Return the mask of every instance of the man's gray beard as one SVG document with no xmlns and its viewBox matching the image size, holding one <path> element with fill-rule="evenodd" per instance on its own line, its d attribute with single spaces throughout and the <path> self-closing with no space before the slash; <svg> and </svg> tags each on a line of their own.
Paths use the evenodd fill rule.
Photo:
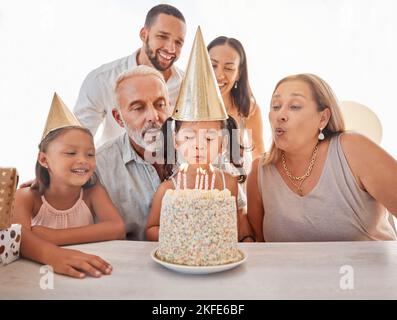
<svg viewBox="0 0 397 320">
<path fill-rule="evenodd" d="M 158 151 L 161 150 L 161 141 L 160 137 L 156 135 L 161 133 L 160 127 L 156 126 L 151 127 L 153 128 L 146 129 L 145 135 L 141 134 L 145 129 L 141 130 L 134 130 L 130 128 L 129 127 L 123 119 L 124 126 L 130 139 L 134 141 L 137 145 L 141 147 L 147 152 L 153 153 Z M 154 137 L 155 135 L 156 139 L 149 142 L 145 141 L 144 137 L 148 134 L 149 134 Z"/>
</svg>

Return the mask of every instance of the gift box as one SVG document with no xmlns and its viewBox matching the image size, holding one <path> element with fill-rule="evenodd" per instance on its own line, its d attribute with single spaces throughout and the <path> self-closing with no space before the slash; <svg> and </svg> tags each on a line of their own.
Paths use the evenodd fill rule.
<svg viewBox="0 0 397 320">
<path fill-rule="evenodd" d="M 10 263 L 18 259 L 20 250 L 21 234 L 21 224 L 13 224 L 8 228 L 4 230 L 0 230 L 0 265 L 5 265 Z"/>
<path fill-rule="evenodd" d="M 10 227 L 11 223 L 12 205 L 13 205 L 14 197 L 18 181 L 18 174 L 16 168 L 4 168 L 0 167 L 0 231 Z"/>
<path fill-rule="evenodd" d="M 21 234 L 21 226 L 16 224 L 11 226 L 12 214 L 12 208 L 16 189 L 18 181 L 18 174 L 15 168 L 0 168 L 0 264 L 7 264 L 15 260 L 19 257 Z"/>
</svg>

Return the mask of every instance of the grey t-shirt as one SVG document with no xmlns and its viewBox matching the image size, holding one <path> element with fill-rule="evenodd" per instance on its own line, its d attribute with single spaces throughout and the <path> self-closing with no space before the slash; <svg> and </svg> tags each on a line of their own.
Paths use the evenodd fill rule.
<svg viewBox="0 0 397 320">
<path fill-rule="evenodd" d="M 148 216 L 150 212 L 153 197 L 161 182 L 156 170 L 153 165 L 141 158 L 131 146 L 128 135 L 126 133 L 106 143 L 98 149 L 96 156 L 97 167 L 96 172 L 99 179 L 102 184 L 106 189 L 110 197 L 122 216 L 126 226 L 127 240 L 145 240 L 145 228 Z"/>
<path fill-rule="evenodd" d="M 340 143 L 340 136 L 334 136 L 330 141 L 327 158 L 320 178 L 314 189 L 308 194 L 302 197 L 293 192 L 285 183 L 274 165 L 265 165 L 259 163 L 258 174 L 258 181 L 261 191 L 264 209 L 263 230 L 265 240 L 271 242 L 347 241 L 396 240 L 396 235 L 389 221 L 385 208 L 366 192 L 360 189 L 351 171 Z"/>
</svg>

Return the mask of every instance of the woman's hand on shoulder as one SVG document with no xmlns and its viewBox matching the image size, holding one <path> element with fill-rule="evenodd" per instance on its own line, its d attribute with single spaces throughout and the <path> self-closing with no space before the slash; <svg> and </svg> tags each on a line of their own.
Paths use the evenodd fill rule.
<svg viewBox="0 0 397 320">
<path fill-rule="evenodd" d="M 376 200 L 382 204 L 391 212 L 397 216 L 397 161 L 383 149 L 378 145 L 366 137 L 362 135 L 354 133 L 343 133 L 340 139 L 341 145 L 351 170 L 356 179 L 360 188 L 372 195 Z"/>
</svg>

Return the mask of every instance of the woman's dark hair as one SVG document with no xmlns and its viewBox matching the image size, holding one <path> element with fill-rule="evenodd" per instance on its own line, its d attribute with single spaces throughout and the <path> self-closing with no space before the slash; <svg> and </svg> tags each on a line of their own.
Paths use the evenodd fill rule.
<svg viewBox="0 0 397 320">
<path fill-rule="evenodd" d="M 47 152 L 49 144 L 62 135 L 71 130 L 75 129 L 80 130 L 86 133 L 93 139 L 93 137 L 91 133 L 88 129 L 76 126 L 68 126 L 70 127 L 65 127 L 57 129 L 48 133 L 46 137 L 40 142 L 39 146 L 39 152 Z M 44 167 L 40 164 L 37 159 L 35 170 L 36 178 L 37 183 L 34 188 L 38 190 L 41 195 L 45 193 L 43 192 L 49 187 L 50 183 L 50 177 L 48 169 Z M 97 183 L 97 178 L 95 174 L 83 185 L 84 190 L 92 187 Z"/>
<path fill-rule="evenodd" d="M 171 117 L 166 120 L 161 129 L 163 138 L 163 153 L 166 175 L 166 179 L 168 179 L 173 175 L 176 162 L 176 151 L 173 143 L 172 134 L 173 133 L 177 134 L 181 128 L 183 121 L 173 120 Z M 239 143 L 239 133 L 237 124 L 233 117 L 229 117 L 227 120 L 221 121 L 222 137 L 223 139 L 227 134 L 228 141 L 227 148 L 228 160 L 232 165 L 238 169 L 243 168 L 242 146 Z M 246 175 L 243 173 L 238 178 L 239 183 L 243 183 L 246 179 Z"/>
<path fill-rule="evenodd" d="M 207 46 L 207 50 L 209 51 L 214 47 L 222 45 L 227 45 L 234 49 L 238 54 L 240 58 L 240 63 L 238 67 L 240 76 L 238 81 L 237 88 L 234 85 L 231 91 L 232 102 L 236 107 L 240 116 L 247 118 L 249 116 L 251 109 L 250 111 L 252 93 L 249 85 L 248 76 L 248 71 L 246 55 L 244 48 L 241 43 L 241 42 L 234 38 L 229 38 L 224 36 L 220 36 L 215 39 Z"/>
</svg>

